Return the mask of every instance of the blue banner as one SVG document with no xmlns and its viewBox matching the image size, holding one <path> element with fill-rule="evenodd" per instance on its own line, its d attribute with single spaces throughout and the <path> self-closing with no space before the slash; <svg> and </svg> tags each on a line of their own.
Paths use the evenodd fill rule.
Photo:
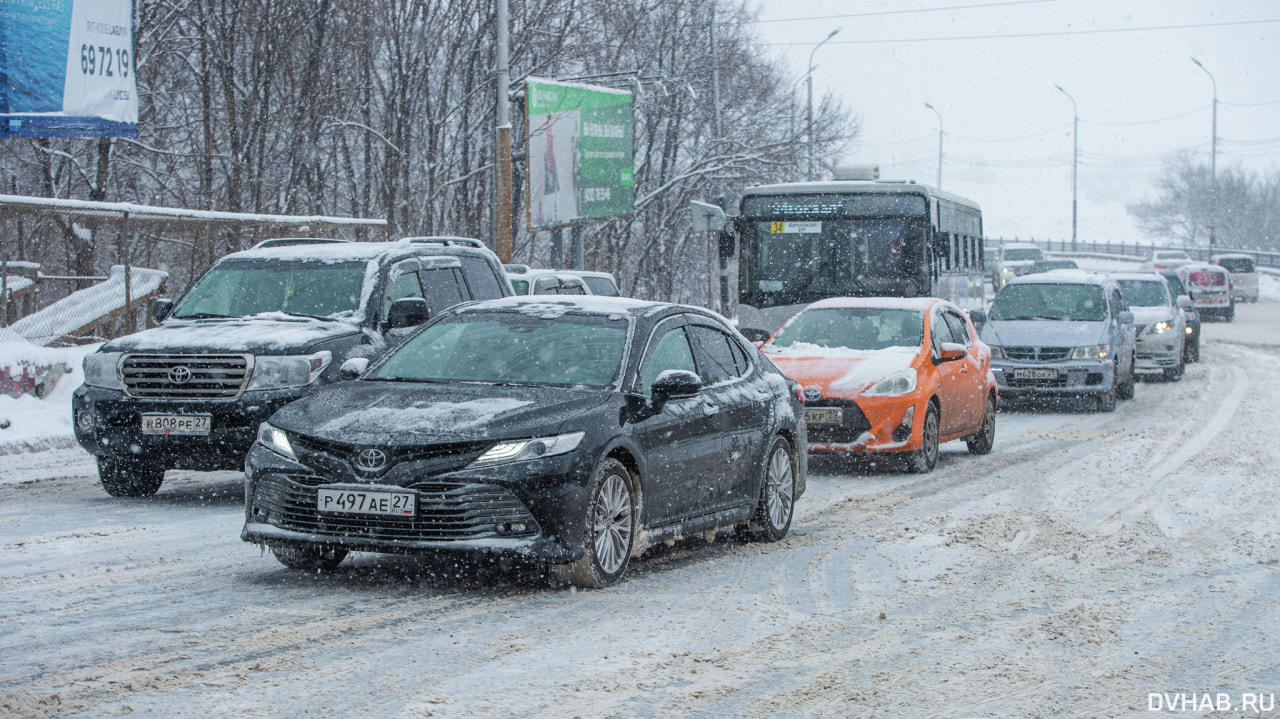
<svg viewBox="0 0 1280 719">
<path fill-rule="evenodd" d="M 1 0 L 0 5 L 0 137 L 106 137 L 137 136 L 138 107 L 135 74 L 133 8 L 132 0 Z"/>
</svg>

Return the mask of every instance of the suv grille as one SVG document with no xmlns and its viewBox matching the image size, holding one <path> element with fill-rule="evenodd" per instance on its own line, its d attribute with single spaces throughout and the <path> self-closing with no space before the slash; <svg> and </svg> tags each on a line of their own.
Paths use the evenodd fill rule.
<svg viewBox="0 0 1280 719">
<path fill-rule="evenodd" d="M 536 521 L 520 501 L 508 490 L 496 485 L 424 480 L 406 487 L 417 492 L 416 516 L 411 518 L 369 515 L 319 514 L 315 486 L 327 483 L 325 479 L 312 475 L 290 475 L 268 474 L 258 483 L 254 498 L 254 508 L 267 510 L 277 518 L 272 523 L 289 530 L 356 539 L 427 541 L 467 540 L 504 536 L 529 536 L 537 533 Z M 498 525 L 507 526 L 513 523 L 524 524 L 526 529 L 518 532 L 500 531 Z"/>
<path fill-rule="evenodd" d="M 239 396 L 246 386 L 251 373 L 251 355 L 226 354 L 219 355 L 131 354 L 124 357 L 121 367 L 125 391 L 129 396 L 141 398 L 178 399 L 233 399 Z"/>
<path fill-rule="evenodd" d="M 1027 361 L 1035 361 L 1042 362 L 1059 361 L 1067 358 L 1071 354 L 1072 347 L 1040 347 L 1006 346 L 1003 351 L 1008 359 Z"/>
</svg>

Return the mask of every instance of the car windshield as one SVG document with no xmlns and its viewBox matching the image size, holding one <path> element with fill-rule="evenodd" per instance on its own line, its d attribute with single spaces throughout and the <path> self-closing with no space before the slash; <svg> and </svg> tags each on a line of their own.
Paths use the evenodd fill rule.
<svg viewBox="0 0 1280 719">
<path fill-rule="evenodd" d="M 243 317 L 262 313 L 277 312 L 318 317 L 350 317 L 360 308 L 366 265 L 362 262 L 333 264 L 316 261 L 274 261 L 270 262 L 225 262 L 215 267 L 196 284 L 171 315 L 176 318 Z"/>
<path fill-rule="evenodd" d="M 1187 294 L 1182 283 L 1180 278 L 1175 274 L 1162 274 L 1169 286 L 1170 292 L 1175 296 Z"/>
<path fill-rule="evenodd" d="M 1185 252 L 1179 251 L 1169 251 L 1167 252 L 1159 252 L 1155 253 L 1155 259 L 1170 260 L 1188 260 L 1191 258 Z"/>
<path fill-rule="evenodd" d="M 1130 306 L 1147 307 L 1168 306 L 1170 303 L 1164 285 L 1158 281 L 1136 280 L 1118 280 L 1126 301 Z"/>
<path fill-rule="evenodd" d="M 1004 251 L 1004 261 L 1016 261 L 1039 260 L 1044 259 L 1040 249 L 1036 248 L 1011 248 Z"/>
<path fill-rule="evenodd" d="M 920 347 L 923 342 L 923 324 L 921 312 L 914 310 L 881 308 L 851 307 L 811 309 L 804 311 L 788 324 L 770 343 L 773 347 L 786 348 L 799 344 L 810 344 L 825 347 L 837 347 L 855 350 L 877 350 L 895 346 Z"/>
<path fill-rule="evenodd" d="M 998 295 L 991 309 L 990 316 L 991 320 L 1056 320 L 1097 322 L 1106 320 L 1106 302 L 1101 287 L 1090 284 L 1058 283 L 1008 284 Z"/>
<path fill-rule="evenodd" d="M 1217 263 L 1229 272 L 1238 273 L 1250 273 L 1256 271 L 1252 259 L 1248 258 L 1220 258 Z"/>
<path fill-rule="evenodd" d="M 429 326 L 398 349 L 369 376 L 375 380 L 440 382 L 480 382 L 546 385 L 603 387 L 611 384 L 620 372 L 628 328 L 627 320 L 615 316 L 564 314 L 551 318 L 513 311 L 474 313 L 451 316 Z"/>
</svg>

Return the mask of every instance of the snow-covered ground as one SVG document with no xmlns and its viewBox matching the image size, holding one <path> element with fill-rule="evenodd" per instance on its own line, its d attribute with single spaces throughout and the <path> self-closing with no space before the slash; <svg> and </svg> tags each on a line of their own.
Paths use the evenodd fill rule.
<svg viewBox="0 0 1280 719">
<path fill-rule="evenodd" d="M 70 443 L 69 380 L 39 406 L 0 400 L 0 413 L 21 422 L 45 427 L 47 450 L 0 454 L 0 716 L 711 717 L 940 717 L 1139 716 L 1178 700 L 1185 716 L 1274 716 L 1280 680 L 1280 447 L 1266 431 L 1280 406 L 1280 281 L 1266 277 L 1261 304 L 1239 306 L 1235 323 L 1205 323 L 1203 359 L 1178 383 L 1141 383 L 1134 398 L 1107 415 L 1067 406 L 1057 412 L 1001 412 L 993 454 L 971 457 L 960 442 L 945 444 L 936 471 L 922 477 L 818 463 L 788 539 L 774 545 L 693 541 L 653 552 L 618 586 L 588 593 L 549 588 L 527 567 L 505 573 L 485 564 L 361 554 L 330 575 L 299 575 L 240 541 L 242 482 L 237 473 L 170 472 L 158 496 L 145 500 L 110 499 L 97 484 L 91 458 Z"/>
</svg>

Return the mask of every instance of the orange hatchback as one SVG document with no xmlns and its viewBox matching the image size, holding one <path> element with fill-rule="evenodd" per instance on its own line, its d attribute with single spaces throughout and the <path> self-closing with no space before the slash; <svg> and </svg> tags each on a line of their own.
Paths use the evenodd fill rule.
<svg viewBox="0 0 1280 719">
<path fill-rule="evenodd" d="M 805 388 L 809 451 L 815 453 L 898 454 L 904 458 L 909 472 L 929 472 L 935 467 L 940 442 L 965 438 L 970 453 L 987 454 L 993 446 L 998 395 L 989 351 L 962 310 L 947 301 L 934 298 L 833 298 L 812 304 L 785 324 L 761 349 L 788 376 Z"/>
</svg>

